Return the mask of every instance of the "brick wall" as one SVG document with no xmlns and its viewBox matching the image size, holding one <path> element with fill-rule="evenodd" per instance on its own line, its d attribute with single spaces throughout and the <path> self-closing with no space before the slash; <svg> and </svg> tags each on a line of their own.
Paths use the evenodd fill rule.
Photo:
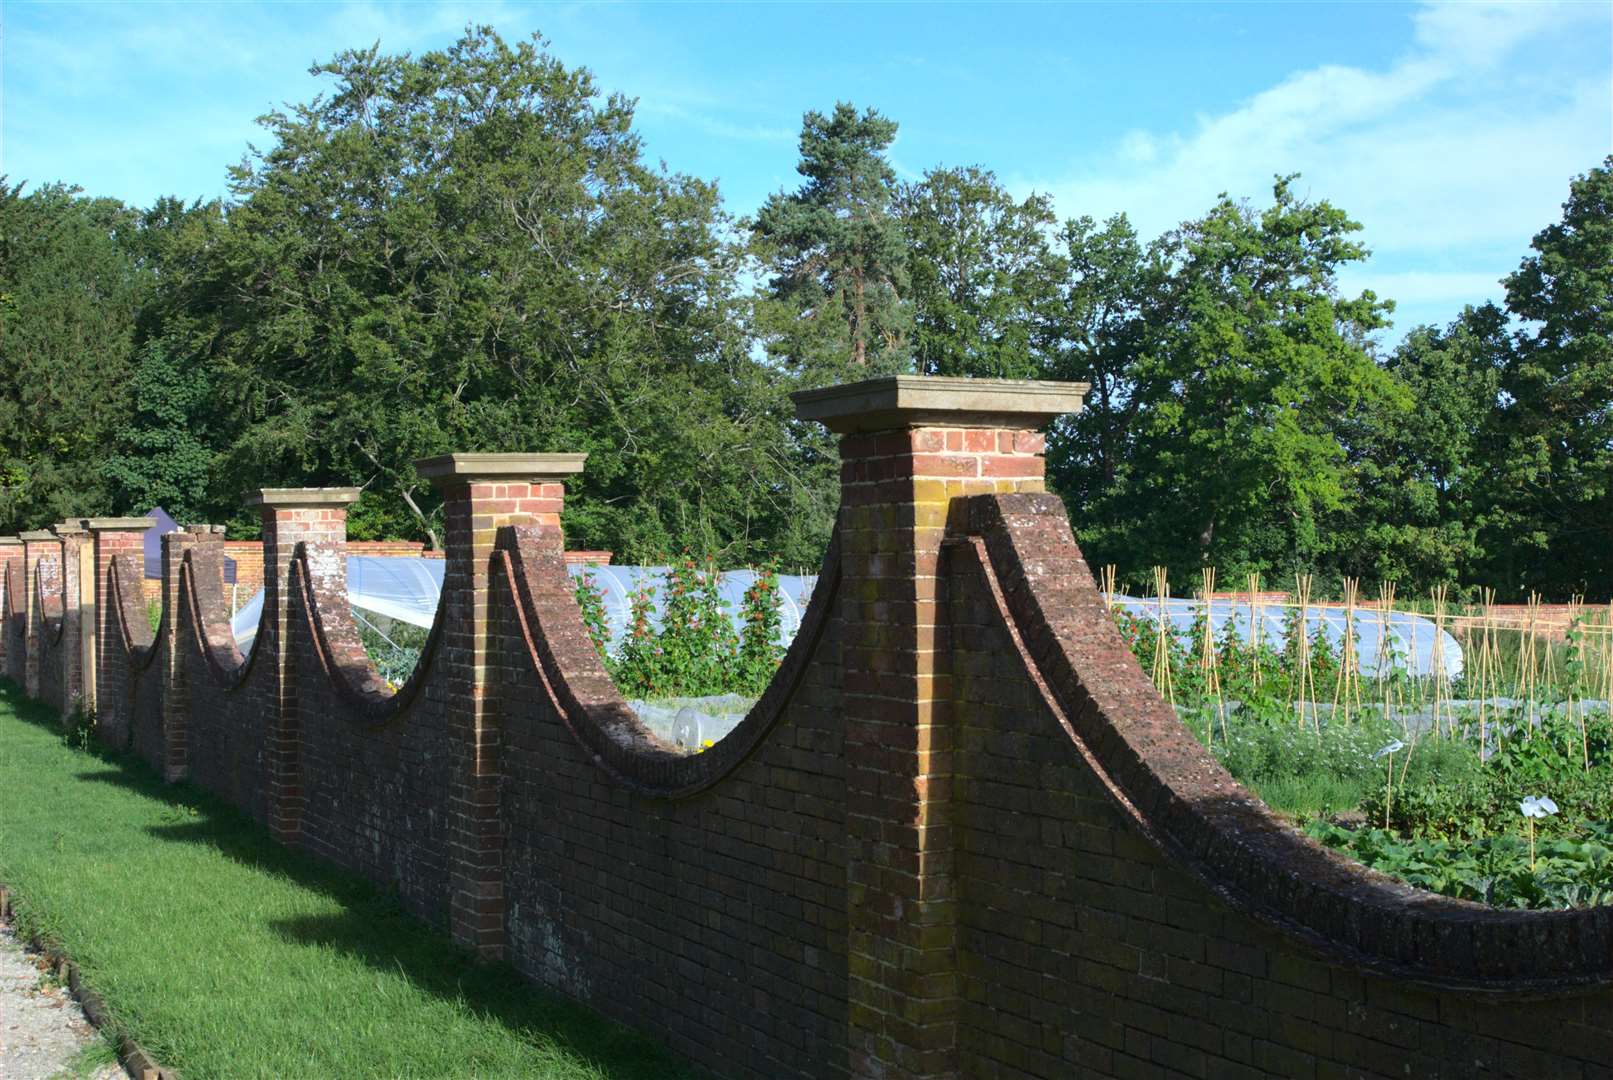
<svg viewBox="0 0 1613 1080">
<path fill-rule="evenodd" d="M 370 668 L 345 606 L 345 509 L 355 490 L 272 489 L 252 497 L 265 519 L 266 614 L 251 657 L 234 650 L 219 571 L 226 543 L 206 526 L 164 538 L 164 625 L 152 635 L 139 600 L 138 530 L 93 521 L 97 723 L 103 738 L 239 803 L 284 841 L 396 889 L 409 911 L 544 984 L 649 1032 L 720 1076 L 822 1078 L 1608 1076 L 1613 1053 L 1613 909 L 1506 913 L 1420 893 L 1323 850 L 1278 820 L 1220 769 L 1157 696 L 1114 630 L 1058 500 L 1041 492 L 1041 423 L 1070 405 L 1070 387 L 906 379 L 814 392 L 799 407 L 844 436 L 841 519 L 803 625 L 769 691 L 731 735 L 703 754 L 682 755 L 640 726 L 599 664 L 574 603 L 558 526 L 563 480 L 581 456 L 452 455 L 420 466 L 444 490 L 449 522 L 445 600 L 415 676 L 393 689 Z M 28 638 L 7 640 L 8 670 L 39 648 Z"/>
<path fill-rule="evenodd" d="M 0 538 L 0 674 L 20 685 L 23 681 L 26 644 L 26 607 L 23 594 L 23 546 L 16 537 Z"/>
</svg>

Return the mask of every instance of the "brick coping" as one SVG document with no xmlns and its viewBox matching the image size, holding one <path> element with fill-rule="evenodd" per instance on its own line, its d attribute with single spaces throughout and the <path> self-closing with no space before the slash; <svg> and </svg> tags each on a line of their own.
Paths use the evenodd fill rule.
<svg viewBox="0 0 1613 1080">
<path fill-rule="evenodd" d="M 1156 691 L 1115 629 L 1056 495 L 973 496 L 961 516 L 973 552 L 1032 678 L 1049 707 L 1124 814 L 1152 841 L 1229 903 L 1294 936 L 1324 956 L 1429 986 L 1541 997 L 1613 984 L 1613 906 L 1545 912 L 1498 909 L 1418 890 L 1323 847 L 1284 822 L 1239 783 L 1196 741 Z"/>
<path fill-rule="evenodd" d="M 551 704 L 573 737 L 612 778 L 637 794 L 668 799 L 684 798 L 706 790 L 733 771 L 763 743 L 776 724 L 812 662 L 840 583 L 840 542 L 838 525 L 831 537 L 813 594 L 797 633 L 763 695 L 729 734 L 702 753 L 679 753 L 652 734 L 630 708 L 599 659 L 574 600 L 571 580 L 553 534 L 529 527 L 506 527 L 499 530 L 492 578 L 513 597 L 512 609 L 526 654 L 549 693 Z"/>
<path fill-rule="evenodd" d="M 288 597 L 296 597 L 297 603 L 287 618 L 302 618 L 313 641 L 321 669 L 339 696 L 371 727 L 383 726 L 414 702 L 431 672 L 442 638 L 447 604 L 440 603 L 415 668 L 403 685 L 393 688 L 380 676 L 363 645 L 349 606 L 328 596 L 322 605 L 309 567 L 307 543 L 299 543 L 294 547 L 289 570 Z"/>
</svg>

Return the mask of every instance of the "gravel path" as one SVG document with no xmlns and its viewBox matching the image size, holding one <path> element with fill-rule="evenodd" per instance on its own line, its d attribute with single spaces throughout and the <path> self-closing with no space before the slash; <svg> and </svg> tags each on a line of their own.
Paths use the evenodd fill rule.
<svg viewBox="0 0 1613 1080">
<path fill-rule="evenodd" d="M 7 923 L 0 922 L 0 1078 L 7 1080 L 38 1080 L 67 1075 L 64 1070 L 96 1035 L 66 987 L 43 981 L 37 955 L 26 952 Z M 91 1073 L 91 1080 L 127 1080 L 122 1068 L 114 1064 Z"/>
</svg>

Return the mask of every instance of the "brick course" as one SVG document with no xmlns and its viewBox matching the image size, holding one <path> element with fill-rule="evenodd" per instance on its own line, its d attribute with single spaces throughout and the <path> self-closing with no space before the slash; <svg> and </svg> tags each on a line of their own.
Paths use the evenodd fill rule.
<svg viewBox="0 0 1613 1080">
<path fill-rule="evenodd" d="M 981 404 L 948 412 L 929 379 L 814 392 L 810 413 L 843 433 L 842 513 L 818 588 L 777 678 L 749 717 L 709 751 L 683 756 L 637 724 L 588 642 L 566 573 L 559 519 L 567 464 L 478 455 L 434 468 L 448 506 L 448 564 L 442 608 L 418 669 L 402 688 L 385 684 L 367 661 L 345 604 L 345 491 L 261 491 L 267 576 L 264 622 L 249 657 L 228 634 L 221 534 L 204 526 L 165 538 L 163 625 L 154 636 L 140 600 L 139 530 L 91 523 L 98 732 L 246 808 L 283 840 L 395 889 L 407 910 L 540 982 L 649 1032 L 720 1076 L 893 1079 L 1125 1076 L 1608 1076 L 1613 1061 L 1613 911 L 1499 912 L 1414 891 L 1313 844 L 1276 819 L 1205 754 L 1154 692 L 1110 623 L 1058 500 L 1041 492 L 1042 438 L 1034 429 L 1061 390 L 978 383 Z M 22 672 L 50 621 L 22 581 L 3 544 L 6 671 Z M 47 573 L 31 540 L 26 584 Z"/>
</svg>

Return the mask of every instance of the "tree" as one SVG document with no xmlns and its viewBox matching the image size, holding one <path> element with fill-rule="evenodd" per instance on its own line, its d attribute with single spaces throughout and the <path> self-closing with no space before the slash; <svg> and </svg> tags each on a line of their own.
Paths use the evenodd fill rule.
<svg viewBox="0 0 1613 1080">
<path fill-rule="evenodd" d="M 219 490 L 232 492 L 273 482 L 364 485 L 370 522 L 411 520 L 417 533 L 437 542 L 437 507 L 411 465 L 416 457 L 459 450 L 587 450 L 590 462 L 567 506 L 572 541 L 646 559 L 675 546 L 750 554 L 770 538 L 787 537 L 798 549 L 770 552 L 794 561 L 822 539 L 800 529 L 814 496 L 792 478 L 786 398 L 755 368 L 737 318 L 739 254 L 722 240 L 727 224 L 714 185 L 645 167 L 629 101 L 599 95 L 587 71 L 567 68 L 544 51 L 541 37 L 513 45 L 480 28 L 447 49 L 413 57 L 351 50 L 312 70 L 336 81 L 330 95 L 262 119 L 274 142 L 232 171 L 235 198 L 201 272 L 186 279 L 186 312 L 214 311 L 217 332 L 197 343 L 212 366 L 216 406 L 232 434 L 219 466 Z"/>
<path fill-rule="evenodd" d="M 1045 376 L 1046 361 L 1041 345 L 1066 267 L 1046 239 L 1056 220 L 1048 197 L 1034 194 L 1019 202 L 1001 187 L 992 173 L 978 168 L 938 169 L 927 172 L 922 182 L 901 186 L 895 205 L 907 249 L 908 296 L 913 310 L 913 357 L 921 373 L 1021 379 Z"/>
<path fill-rule="evenodd" d="M 116 200 L 81 198 L 76 188 L 54 183 L 23 194 L 23 183 L 8 185 L 0 176 L 0 533 L 36 527 L 67 517 L 106 512 L 111 499 L 100 479 L 114 425 L 126 399 L 135 320 L 149 281 L 127 247 L 138 228 L 138 215 Z"/>
<path fill-rule="evenodd" d="M 1152 318 L 1169 275 L 1169 255 L 1164 241 L 1143 245 L 1123 213 L 1099 225 L 1090 216 L 1068 220 L 1059 233 L 1065 270 L 1045 343 L 1049 378 L 1090 384 L 1084 410 L 1053 425 L 1048 442 L 1049 480 L 1068 504 L 1084 545 L 1104 561 L 1119 558 L 1127 539 L 1117 519 L 1099 515 L 1124 503 L 1113 498 L 1131 448 L 1132 431 L 1142 399 L 1133 392 L 1137 364 L 1163 330 Z"/>
<path fill-rule="evenodd" d="M 1497 407 L 1500 373 L 1509 349 L 1507 316 L 1492 304 L 1469 308 L 1443 331 L 1424 326 L 1412 330 L 1384 366 L 1416 407 L 1404 408 L 1400 397 L 1378 401 L 1360 413 L 1342 418 L 1341 433 L 1350 464 L 1350 508 L 1332 523 L 1333 551 L 1329 559 L 1342 573 L 1376 581 L 1397 580 L 1403 592 L 1420 594 L 1435 584 L 1469 585 L 1478 580 L 1485 551 L 1480 543 L 1481 509 L 1489 479 L 1485 447 Z"/>
<path fill-rule="evenodd" d="M 139 514 L 159 505 L 180 521 L 207 520 L 209 474 L 215 453 L 204 438 L 206 411 L 212 389 L 206 368 L 175 361 L 160 341 L 151 341 L 140 349 L 132 377 L 132 408 L 112 432 L 117 450 L 103 465 L 103 473 L 109 485 L 114 506 Z"/>
<path fill-rule="evenodd" d="M 904 301 L 907 262 L 901 227 L 891 210 L 896 193 L 895 175 L 885 156 L 898 125 L 871 108 L 860 115 L 852 104 L 841 102 L 830 117 L 812 110 L 804 115 L 797 171 L 807 180 L 796 192 L 771 195 L 750 225 L 756 252 L 771 280 L 756 307 L 756 324 L 770 354 L 813 385 L 907 368 L 911 318 Z"/>
<path fill-rule="evenodd" d="M 1560 597 L 1585 589 L 1603 597 L 1613 589 L 1613 422 L 1613 156 L 1572 182 L 1561 220 L 1536 234 L 1531 245 L 1533 252 L 1505 282 L 1508 309 L 1526 324 L 1518 330 L 1500 379 L 1503 405 L 1497 417 L 1486 527 L 1493 554 L 1492 575 L 1512 588 L 1538 588 Z"/>
<path fill-rule="evenodd" d="M 1277 179 L 1273 205 L 1259 212 L 1225 197 L 1202 219 L 1184 224 L 1163 245 L 1171 270 L 1143 300 L 1142 324 L 1152 329 L 1125 378 L 1124 397 L 1126 454 L 1115 467 L 1115 481 L 1088 513 L 1104 526 L 1105 552 L 1125 550 L 1128 564 L 1166 563 L 1178 580 L 1209 564 L 1225 570 L 1310 568 L 1327 548 L 1321 521 L 1344 506 L 1349 491 L 1346 459 L 1336 431 L 1339 416 L 1398 395 L 1394 385 L 1368 352 L 1368 334 L 1385 325 L 1388 306 L 1368 291 L 1353 300 L 1336 295 L 1336 269 L 1367 254 L 1350 236 L 1360 226 L 1327 202 L 1308 203 L 1293 194 L 1290 177 Z"/>
</svg>

